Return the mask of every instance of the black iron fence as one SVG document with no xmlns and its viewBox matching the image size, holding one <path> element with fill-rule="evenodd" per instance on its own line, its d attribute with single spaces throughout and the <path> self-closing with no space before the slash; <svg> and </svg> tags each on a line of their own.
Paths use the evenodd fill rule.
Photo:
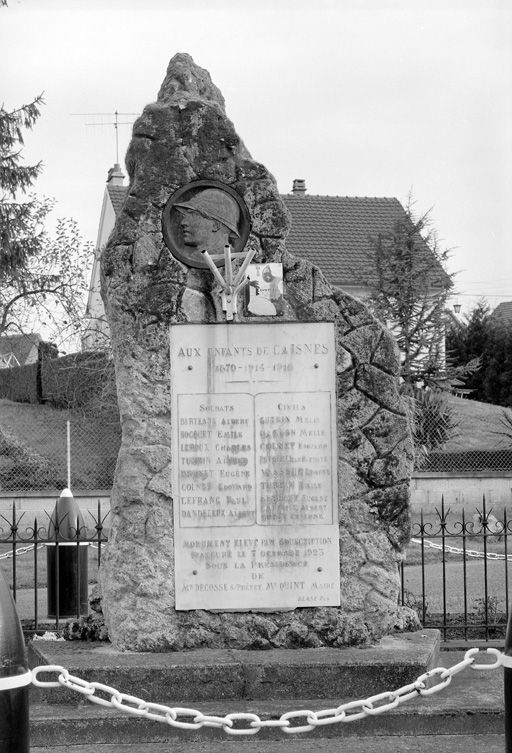
<svg viewBox="0 0 512 753">
<path fill-rule="evenodd" d="M 509 611 L 508 589 L 512 562 L 511 543 L 512 523 L 506 508 L 499 510 L 488 505 L 484 496 L 481 505 L 471 510 L 453 511 L 443 503 L 431 511 L 423 511 L 413 519 L 411 541 L 401 568 L 401 603 L 416 609 L 424 627 L 440 629 L 444 640 L 484 640 L 504 638 Z"/>
<path fill-rule="evenodd" d="M 0 514 L 0 569 L 10 588 L 17 607 L 24 631 L 29 632 L 45 629 L 59 630 L 62 621 L 87 615 L 89 608 L 89 595 L 97 579 L 103 547 L 107 542 L 109 512 L 103 514 L 99 500 L 96 512 L 77 515 L 66 513 L 62 515 L 57 514 L 57 507 L 50 513 L 44 511 L 40 516 L 30 519 L 26 512 L 19 511 L 14 501 L 10 514 Z"/>
<path fill-rule="evenodd" d="M 413 518 L 412 537 L 401 567 L 401 603 L 417 610 L 422 626 L 440 629 L 444 640 L 472 641 L 504 638 L 510 609 L 508 591 L 512 560 L 511 544 L 512 524 L 508 511 L 490 507 L 483 497 L 481 505 L 472 510 L 453 511 L 442 502 L 439 507 L 423 511 Z M 12 591 L 25 630 L 58 629 L 65 618 L 85 616 L 88 610 L 87 599 L 96 583 L 103 548 L 108 542 L 108 513 L 103 513 L 99 501 L 94 512 L 86 512 L 81 520 L 55 520 L 55 515 L 45 512 L 32 520 L 13 503 L 10 514 L 0 514 L 0 567 Z"/>
</svg>

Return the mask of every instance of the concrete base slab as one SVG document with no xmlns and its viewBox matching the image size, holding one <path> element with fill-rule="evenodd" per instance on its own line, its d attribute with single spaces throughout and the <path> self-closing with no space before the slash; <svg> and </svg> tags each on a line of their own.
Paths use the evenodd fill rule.
<svg viewBox="0 0 512 753">
<path fill-rule="evenodd" d="M 150 653 L 120 652 L 106 644 L 60 641 L 34 641 L 29 646 L 30 667 L 45 664 L 64 666 L 69 672 L 89 681 L 97 681 L 129 694 L 159 703 L 179 703 L 227 699 L 268 700 L 305 698 L 317 699 L 368 695 L 399 687 L 411 682 L 419 675 L 436 665 L 439 654 L 440 638 L 437 630 L 426 630 L 385 637 L 374 647 L 333 649 L 329 648 L 257 651 L 202 649 L 185 652 Z M 38 691 L 37 700 L 58 703 L 77 703 L 82 697 L 60 688 Z"/>
</svg>

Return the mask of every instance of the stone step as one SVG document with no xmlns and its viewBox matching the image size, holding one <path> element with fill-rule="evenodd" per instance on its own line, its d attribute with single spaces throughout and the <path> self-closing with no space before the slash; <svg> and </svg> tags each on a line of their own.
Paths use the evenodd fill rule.
<svg viewBox="0 0 512 753">
<path fill-rule="evenodd" d="M 328 648 L 292 650 L 253 651 L 204 649 L 185 652 L 151 653 L 118 652 L 108 644 L 67 641 L 34 641 L 29 646 L 29 661 L 31 667 L 47 664 L 63 666 L 72 674 L 89 681 L 101 682 L 122 692 L 155 702 L 182 705 L 212 700 L 261 699 L 364 697 L 410 683 L 428 669 L 436 665 L 439 655 L 439 633 L 433 629 L 383 638 L 376 647 L 332 649 Z M 34 694 L 34 700 L 58 703 L 76 703 L 83 698 L 66 689 L 38 689 Z"/>
<path fill-rule="evenodd" d="M 278 743 L 285 750 L 297 750 L 297 742 L 311 747 L 303 750 L 317 750 L 317 742 L 329 740 L 352 747 L 353 738 L 393 737 L 397 743 L 405 738 L 412 739 L 418 736 L 433 737 L 442 736 L 443 740 L 448 736 L 495 735 L 504 729 L 503 709 L 465 709 L 448 704 L 447 708 L 428 708 L 425 703 L 417 702 L 380 716 L 374 716 L 346 724 L 328 725 L 313 731 L 289 735 L 278 729 L 263 729 L 256 735 L 232 736 L 222 730 L 203 727 L 197 730 L 176 729 L 165 724 L 124 715 L 118 711 L 91 705 L 74 707 L 49 704 L 32 705 L 30 712 L 31 739 L 33 747 L 101 745 L 115 741 L 116 745 L 172 743 L 174 752 L 179 744 L 197 745 L 199 751 L 202 744 L 225 746 L 242 745 L 252 750 L 263 744 Z M 262 719 L 275 718 L 286 711 L 310 707 L 316 709 L 328 707 L 332 701 L 320 706 L 298 702 L 285 704 L 230 704 L 230 712 L 246 710 L 257 714 Z M 222 714 L 226 709 L 221 710 L 218 704 L 202 704 L 200 710 L 205 714 Z"/>
<path fill-rule="evenodd" d="M 33 746 L 100 744 L 114 741 L 118 744 L 175 742 L 188 740 L 190 744 L 204 742 L 222 742 L 227 745 L 237 741 L 245 746 L 252 741 L 287 740 L 293 751 L 293 741 L 330 739 L 345 740 L 353 737 L 394 736 L 398 738 L 419 736 L 496 734 L 504 729 L 504 716 L 501 671 L 491 673 L 474 673 L 454 687 L 457 677 L 450 686 L 438 694 L 428 697 L 418 697 L 387 713 L 351 722 L 323 726 L 313 731 L 290 735 L 277 728 L 263 729 L 255 735 L 232 736 L 222 730 L 204 727 L 197 730 L 177 729 L 166 724 L 137 718 L 122 713 L 118 710 L 86 703 L 81 705 L 31 704 L 31 737 Z M 239 701 L 231 700 L 197 703 L 192 707 L 206 715 L 223 716 L 228 713 L 248 712 L 259 716 L 262 720 L 279 718 L 284 712 L 308 709 L 315 711 L 335 707 L 349 699 L 336 698 L 320 700 Z M 299 718 L 294 721 L 300 725 L 304 721 Z M 188 717 L 182 721 L 192 721 Z"/>
<path fill-rule="evenodd" d="M 392 711 L 353 722 L 324 726 L 311 732 L 288 734 L 277 728 L 264 729 L 253 736 L 232 736 L 218 729 L 204 727 L 197 730 L 175 729 L 165 724 L 126 715 L 117 710 L 95 705 L 85 700 L 76 704 L 77 695 L 60 688 L 45 695 L 52 702 L 41 702 L 41 694 L 34 686 L 30 689 L 32 751 L 40 748 L 59 752 L 59 746 L 77 753 L 99 749 L 105 753 L 120 751 L 127 745 L 126 752 L 160 753 L 158 746 L 171 745 L 174 752 L 187 749 L 187 753 L 228 749 L 259 753 L 314 751 L 346 750 L 352 753 L 377 750 L 371 747 L 373 740 L 393 739 L 395 747 L 380 748 L 381 751 L 458 751 L 464 748 L 448 745 L 450 738 L 465 739 L 464 753 L 503 751 L 504 706 L 503 699 L 503 669 L 476 671 L 467 668 L 453 677 L 450 685 L 434 695 L 414 698 Z M 336 672 L 344 673 L 338 664 L 332 672 L 318 653 L 315 664 L 305 652 L 286 651 L 279 664 L 276 652 L 262 652 L 267 658 L 248 651 L 257 665 L 257 659 L 265 663 L 259 681 L 245 685 L 261 697 L 240 698 L 240 684 L 231 689 L 230 663 L 221 661 L 216 665 L 211 651 L 207 652 L 208 663 L 192 651 L 188 658 L 171 654 L 117 655 L 115 663 L 126 671 L 115 675 L 112 657 L 106 662 L 110 648 L 94 654 L 94 666 L 103 656 L 105 676 L 96 665 L 91 670 L 91 650 L 84 649 L 83 644 L 59 643 L 44 651 L 45 658 L 72 669 L 76 675 L 98 681 L 110 678 L 107 683 L 120 690 L 118 680 L 128 679 L 141 663 L 146 673 L 130 679 L 130 692 L 137 697 L 174 706 L 191 706 L 206 715 L 224 716 L 229 713 L 250 712 L 263 719 L 277 719 L 286 712 L 308 709 L 314 711 L 335 707 L 347 701 L 365 698 L 380 691 L 370 682 L 363 684 L 362 692 L 346 694 L 345 688 L 335 694 L 310 697 L 272 697 L 273 693 L 284 693 L 287 677 L 296 690 L 299 677 L 304 679 L 300 688 L 319 688 L 319 676 L 325 674 L 325 687 L 337 687 Z M 162 660 L 169 661 L 174 668 L 173 689 L 164 695 L 165 683 L 160 679 L 150 688 L 151 679 L 162 665 Z M 435 661 L 436 666 L 450 667 L 462 660 L 464 652 L 443 652 Z M 200 686 L 202 676 L 207 689 L 202 698 L 188 699 L 189 694 Z M 478 663 L 493 662 L 495 657 L 478 656 Z M 385 690 L 396 689 L 400 684 L 384 682 Z M 485 735 L 485 745 L 479 748 L 475 742 Z M 421 736 L 427 741 L 423 747 L 416 747 Z M 366 741 L 367 747 L 357 747 L 359 740 Z M 135 680 L 144 678 L 143 686 L 137 686 Z M 277 680 L 272 683 L 272 670 L 278 674 Z M 219 693 L 214 699 L 209 698 L 215 688 Z M 310 673 L 318 677 L 310 682 Z"/>
<path fill-rule="evenodd" d="M 237 747 L 232 746 L 236 751 L 252 753 L 309 753 L 313 750 L 317 753 L 382 753 L 483 753 L 504 753 L 504 736 L 501 734 L 475 735 L 440 735 L 408 737 L 384 736 L 359 738 L 355 737 L 347 738 L 345 746 L 341 747 L 339 739 L 302 738 L 295 738 L 276 741 L 253 740 L 241 743 L 239 738 L 234 738 Z M 111 743 L 107 744 L 86 744 L 43 747 L 31 747 L 31 753 L 170 753 L 169 745 L 165 743 L 130 743 L 124 744 Z M 184 740 L 173 742 L 172 753 L 226 753 L 226 741 L 218 742 L 214 741 L 191 743 Z"/>
</svg>

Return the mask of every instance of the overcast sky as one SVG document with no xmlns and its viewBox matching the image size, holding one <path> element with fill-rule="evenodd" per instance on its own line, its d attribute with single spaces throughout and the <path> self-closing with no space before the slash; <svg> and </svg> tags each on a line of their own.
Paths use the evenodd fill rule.
<svg viewBox="0 0 512 753">
<path fill-rule="evenodd" d="M 449 271 L 457 272 L 458 299 L 466 311 L 475 296 L 484 295 L 492 306 L 512 298 L 512 253 L 508 223 L 512 198 L 512 4 L 509 0 L 101 0 L 9 0 L 9 7 L 0 9 L 0 48 L 2 52 L 1 101 L 10 110 L 44 90 L 46 104 L 32 133 L 26 138 L 25 162 L 44 160 L 44 172 L 36 186 L 37 192 L 57 199 L 56 216 L 75 217 L 85 238 L 95 242 L 107 171 L 116 160 L 114 112 L 132 114 L 119 116 L 119 121 L 133 120 L 147 103 L 155 100 L 169 60 L 177 52 L 189 52 L 197 64 L 207 69 L 225 97 L 227 113 L 254 158 L 271 170 L 282 193 L 289 192 L 294 178 L 304 178 L 310 194 L 396 197 L 404 203 L 412 190 L 418 214 L 429 210 L 442 246 L 453 250 Z M 132 126 L 119 125 L 119 159 L 122 165 Z"/>
</svg>

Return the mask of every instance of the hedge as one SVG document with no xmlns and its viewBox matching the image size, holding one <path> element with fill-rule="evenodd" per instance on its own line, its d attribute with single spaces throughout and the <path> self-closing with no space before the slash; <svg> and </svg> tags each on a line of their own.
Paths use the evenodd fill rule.
<svg viewBox="0 0 512 753">
<path fill-rule="evenodd" d="M 38 362 L 24 366 L 19 366 L 0 369 L 0 398 L 7 399 L 16 402 L 39 403 L 38 384 Z"/>
<path fill-rule="evenodd" d="M 0 397 L 16 402 L 46 403 L 59 408 L 76 408 L 86 405 L 95 397 L 99 396 L 105 388 L 113 379 L 113 369 L 112 362 L 106 354 L 95 352 L 81 352 L 58 358 L 52 357 L 52 351 L 43 346 L 39 351 L 39 359 L 37 363 L 24 366 L 4 369 L 0 369 Z"/>
<path fill-rule="evenodd" d="M 58 408 L 75 408 L 88 404 L 90 400 L 101 392 L 106 382 L 112 377 L 113 371 L 110 360 L 105 354 L 94 352 L 85 352 L 70 355 L 55 359 L 42 359 L 41 364 L 41 402 L 46 402 Z"/>
</svg>

